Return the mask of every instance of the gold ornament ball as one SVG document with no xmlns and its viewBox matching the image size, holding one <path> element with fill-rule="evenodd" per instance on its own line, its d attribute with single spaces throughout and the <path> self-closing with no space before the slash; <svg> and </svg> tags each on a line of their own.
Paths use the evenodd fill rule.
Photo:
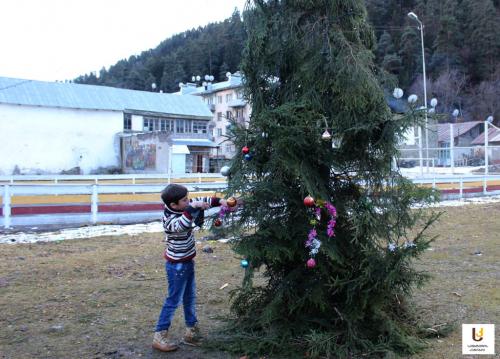
<svg viewBox="0 0 500 359">
<path fill-rule="evenodd" d="M 237 202 L 236 198 L 232 197 L 228 198 L 226 202 L 227 204 L 227 206 L 232 207 L 236 206 Z"/>
</svg>

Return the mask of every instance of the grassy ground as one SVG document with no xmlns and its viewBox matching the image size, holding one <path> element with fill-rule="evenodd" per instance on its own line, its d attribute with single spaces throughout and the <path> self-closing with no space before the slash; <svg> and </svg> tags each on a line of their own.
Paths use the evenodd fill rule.
<svg viewBox="0 0 500 359">
<path fill-rule="evenodd" d="M 0 358 L 150 358 L 195 359 L 236 358 L 224 353 L 216 353 L 183 347 L 176 353 L 164 354 L 150 350 L 153 329 L 162 304 L 165 288 L 162 235 L 162 233 L 136 236 L 107 237 L 51 243 L 0 246 Z M 441 235 L 418 265 L 430 271 L 434 277 L 428 285 L 415 293 L 414 302 L 423 322 L 433 325 L 456 323 L 458 328 L 448 337 L 429 340 L 429 349 L 411 359 L 468 358 L 461 355 L 461 323 L 494 323 L 500 325 L 500 287 L 499 282 L 500 234 L 500 204 L 448 208 L 446 213 L 432 231 Z M 209 254 L 201 252 L 202 243 L 198 245 L 197 274 L 199 319 L 205 331 L 216 328 L 220 323 L 218 318 L 228 311 L 228 291 L 239 284 L 243 274 L 238 262 L 226 244 L 211 243 L 215 253 Z M 182 336 L 182 311 L 177 312 L 172 331 L 175 338 Z M 482 256 L 473 255 L 477 251 L 482 251 Z M 227 288 L 220 289 L 227 282 Z"/>
</svg>

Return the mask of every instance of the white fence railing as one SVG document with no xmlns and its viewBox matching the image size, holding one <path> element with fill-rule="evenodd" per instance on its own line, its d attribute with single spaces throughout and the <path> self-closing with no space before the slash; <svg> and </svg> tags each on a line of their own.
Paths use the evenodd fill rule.
<svg viewBox="0 0 500 359">
<path fill-rule="evenodd" d="M 152 193 L 159 194 L 164 187 L 164 184 L 138 184 L 134 185 L 120 184 L 95 184 L 89 185 L 67 184 L 38 184 L 34 185 L 26 184 L 4 184 L 2 194 L 2 217 L 0 217 L 0 227 L 9 228 L 13 225 L 29 225 L 42 223 L 46 224 L 51 222 L 49 217 L 54 217 L 55 224 L 60 223 L 55 217 L 62 215 L 32 215 L 12 216 L 12 196 L 31 196 L 50 195 L 54 196 L 63 195 L 90 195 L 90 205 L 91 209 L 90 214 L 85 214 L 73 215 L 73 220 L 79 223 L 90 223 L 94 224 L 101 220 L 110 221 L 116 220 L 119 216 L 123 216 L 123 213 L 108 213 L 105 215 L 99 213 L 99 196 L 103 194 L 145 194 Z M 190 192 L 209 191 L 219 191 L 225 189 L 228 185 L 224 182 L 192 182 L 183 184 Z M 20 219 L 13 224 L 13 218 Z"/>
<path fill-rule="evenodd" d="M 171 174 L 127 174 L 105 175 L 18 175 L 0 176 L 0 183 L 5 182 L 12 183 L 17 183 L 37 181 L 52 182 L 56 184 L 66 181 L 86 181 L 98 184 L 103 181 L 129 181 L 133 184 L 135 184 L 137 180 L 151 180 L 162 180 L 168 183 L 177 179 L 191 179 L 199 183 L 203 182 L 203 179 L 212 178 L 226 178 L 218 173 L 173 173 Z"/>
<path fill-rule="evenodd" d="M 159 194 L 164 187 L 164 184 L 41 184 L 9 184 L 2 184 L 2 215 L 0 219 L 0 228 L 10 228 L 14 226 L 30 226 L 40 224 L 76 224 L 105 222 L 122 223 L 151 219 L 151 212 L 134 213 L 112 212 L 103 213 L 99 211 L 100 195 L 107 194 Z M 90 213 L 82 213 L 76 214 L 18 215 L 12 216 L 12 196 L 39 196 L 41 195 L 90 195 Z M 476 195 L 486 195 L 500 193 L 500 175 L 454 176 L 441 176 L 422 178 L 411 178 L 415 184 L 430 185 L 434 188 L 444 184 L 451 184 L 455 197 L 463 198 L 469 187 L 474 186 Z M 223 191 L 227 186 L 227 182 L 190 182 L 184 184 L 190 192 L 207 191 Z M 477 183 L 481 183 L 482 191 L 478 189 Z M 491 182 L 498 182 L 498 185 Z"/>
</svg>

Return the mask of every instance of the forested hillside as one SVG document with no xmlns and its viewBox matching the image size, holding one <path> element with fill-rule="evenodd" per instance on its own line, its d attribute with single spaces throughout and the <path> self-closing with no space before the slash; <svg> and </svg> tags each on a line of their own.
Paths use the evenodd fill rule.
<svg viewBox="0 0 500 359">
<path fill-rule="evenodd" d="M 424 24 L 424 38 L 427 72 L 428 98 L 435 97 L 439 100 L 438 112 L 449 114 L 457 107 L 461 112 L 458 120 L 482 120 L 493 114 L 496 123 L 500 121 L 500 0 L 366 0 L 366 5 L 377 43 L 374 54 L 380 67 L 386 70 L 407 93 L 417 93 L 422 99 L 422 60 L 420 34 L 418 23 L 407 16 L 409 11 L 415 12 Z M 178 90 L 178 83 L 190 81 L 192 75 L 212 74 L 217 82 L 225 79 L 225 72 L 238 70 L 246 38 L 245 27 L 237 10 L 225 21 L 190 30 L 165 40 L 158 47 L 120 61 L 108 69 L 102 69 L 98 77 L 92 73 L 77 78 L 74 82 L 104 85 L 150 91 L 152 82 L 157 85 L 156 91 L 172 92 Z"/>
</svg>

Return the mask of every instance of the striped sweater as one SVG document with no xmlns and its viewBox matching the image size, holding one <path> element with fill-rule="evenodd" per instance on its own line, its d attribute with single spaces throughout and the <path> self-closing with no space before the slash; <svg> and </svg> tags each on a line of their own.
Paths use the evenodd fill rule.
<svg viewBox="0 0 500 359">
<path fill-rule="evenodd" d="M 166 248 L 164 254 L 165 259 L 173 263 L 189 261 L 196 256 L 195 241 L 193 231 L 193 224 L 195 213 L 202 209 L 189 206 L 182 212 L 173 210 L 169 206 L 165 205 L 163 216 L 163 225 L 165 233 Z M 190 200 L 190 202 L 197 201 L 203 201 L 209 203 L 210 207 L 215 207 L 220 205 L 220 199 L 216 197 L 198 197 Z"/>
</svg>

